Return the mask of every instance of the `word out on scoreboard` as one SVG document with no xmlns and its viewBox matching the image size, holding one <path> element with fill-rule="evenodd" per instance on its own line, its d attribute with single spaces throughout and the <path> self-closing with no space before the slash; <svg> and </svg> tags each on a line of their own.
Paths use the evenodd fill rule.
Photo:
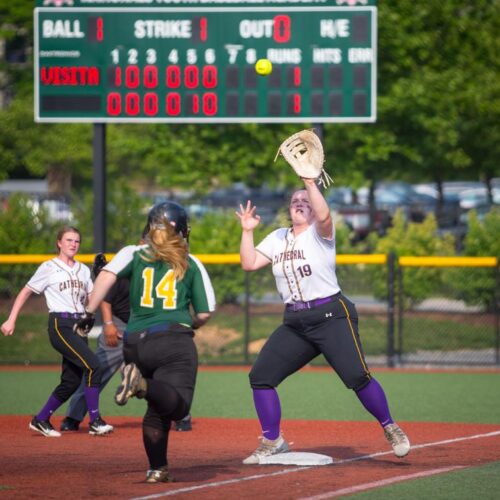
<svg viewBox="0 0 500 500">
<path fill-rule="evenodd" d="M 376 117 L 376 7 L 308 7 L 202 8 L 42 8 L 35 9 L 35 119 L 40 122 L 261 122 L 372 122 Z M 264 77 L 255 72 L 254 63 L 261 58 L 268 58 L 274 67 L 272 73 Z"/>
</svg>

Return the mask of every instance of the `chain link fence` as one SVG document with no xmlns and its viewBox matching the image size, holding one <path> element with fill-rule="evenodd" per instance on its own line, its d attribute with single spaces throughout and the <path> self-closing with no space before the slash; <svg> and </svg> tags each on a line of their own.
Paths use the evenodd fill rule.
<svg viewBox="0 0 500 500">
<path fill-rule="evenodd" d="M 497 258 L 396 258 L 392 255 L 339 255 L 337 259 L 337 273 L 342 292 L 355 303 L 358 310 L 361 341 L 369 366 L 412 366 L 416 365 L 451 366 L 499 366 L 499 272 Z M 238 254 L 221 255 L 198 255 L 210 274 L 216 293 L 218 308 L 209 323 L 197 331 L 195 339 L 199 352 L 200 362 L 204 364 L 249 364 L 254 360 L 267 338 L 282 321 L 283 305 L 276 291 L 274 279 L 269 268 L 246 274 L 240 268 Z M 44 297 L 32 296 L 20 314 L 14 336 L 0 340 L 1 363 L 33 364 L 60 363 L 59 355 L 50 346 L 47 335 L 47 310 Z M 41 262 L 53 257 L 49 255 L 31 256 L 0 255 L 0 323 L 6 320 L 17 293 L 25 284 Z M 80 255 L 78 259 L 90 266 L 94 255 Z M 91 336 L 94 342 L 101 329 L 99 317 Z M 324 358 L 320 355 L 311 364 L 326 365 Z"/>
<path fill-rule="evenodd" d="M 397 324 L 394 346 L 393 360 L 396 365 L 428 365 L 483 366 L 500 365 L 499 293 L 499 271 L 497 259 L 487 258 L 429 258 L 401 257 L 399 261 L 397 276 Z M 416 300 L 412 290 L 426 284 L 427 288 L 425 295 Z"/>
</svg>

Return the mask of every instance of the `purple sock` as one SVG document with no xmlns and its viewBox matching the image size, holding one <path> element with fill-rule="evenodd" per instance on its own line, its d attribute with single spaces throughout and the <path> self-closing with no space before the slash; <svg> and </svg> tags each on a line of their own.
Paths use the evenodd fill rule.
<svg viewBox="0 0 500 500">
<path fill-rule="evenodd" d="M 84 389 L 84 393 L 89 415 L 90 422 L 93 422 L 96 418 L 100 416 L 99 411 L 99 387 L 87 387 L 87 385 Z"/>
<path fill-rule="evenodd" d="M 356 393 L 363 406 L 376 418 L 383 427 L 394 422 L 390 414 L 387 400 L 383 389 L 376 379 L 372 378 L 368 384 Z"/>
<path fill-rule="evenodd" d="M 36 418 L 41 421 L 49 420 L 52 415 L 63 403 L 60 401 L 52 394 L 49 398 L 44 406 L 38 414 Z"/>
<path fill-rule="evenodd" d="M 266 439 L 273 440 L 278 438 L 280 434 L 281 409 L 279 397 L 275 389 L 253 389 L 253 397 L 256 410 L 262 429 L 263 435 Z"/>
</svg>

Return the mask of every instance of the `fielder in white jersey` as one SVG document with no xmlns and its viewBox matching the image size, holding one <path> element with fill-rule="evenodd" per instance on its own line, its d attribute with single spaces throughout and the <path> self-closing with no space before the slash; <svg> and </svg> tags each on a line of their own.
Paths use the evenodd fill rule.
<svg viewBox="0 0 500 500">
<path fill-rule="evenodd" d="M 102 369 L 98 359 L 88 346 L 88 340 L 76 334 L 73 329 L 74 324 L 84 314 L 87 301 L 93 287 L 89 268 L 74 259 L 80 247 L 81 237 L 79 230 L 73 227 L 65 226 L 59 232 L 56 239 L 58 256 L 41 264 L 33 276 L 16 297 L 8 319 L 1 326 L 2 333 L 6 336 L 11 336 L 14 332 L 18 315 L 29 297 L 34 293 L 44 294 L 49 312 L 48 331 L 51 344 L 62 356 L 62 371 L 60 384 L 56 387 L 44 406 L 29 424 L 29 428 L 48 437 L 58 437 L 62 435 L 54 429 L 50 421 L 52 414 L 78 389 L 83 377 L 85 382 L 85 396 L 90 417 L 89 431 L 90 435 L 103 435 L 113 431 L 113 427 L 109 425 L 101 418 L 99 410 L 99 390 Z"/>
<path fill-rule="evenodd" d="M 26 285 L 32 292 L 38 294 L 44 293 L 49 313 L 65 313 L 80 314 L 84 313 L 86 301 L 93 287 L 89 268 L 75 260 L 72 267 L 58 257 L 52 259 L 41 264 L 35 273 Z"/>
<path fill-rule="evenodd" d="M 249 375 L 256 410 L 262 429 L 261 445 L 242 463 L 258 465 L 263 457 L 288 451 L 289 447 L 280 431 L 281 419 L 281 407 L 276 388 L 283 380 L 322 354 L 347 387 L 354 390 L 362 404 L 379 422 L 396 455 L 403 458 L 411 449 L 408 438 L 392 418 L 383 389 L 370 373 L 365 360 L 358 332 L 358 315 L 354 304 L 341 293 L 335 271 L 335 229 L 328 205 L 314 179 L 303 179 L 304 188 L 293 193 L 289 207 L 292 227 L 275 230 L 255 247 L 253 233 L 261 220 L 250 200 L 235 213 L 240 219 L 242 230 L 240 253 L 242 268 L 246 271 L 254 271 L 271 264 L 277 287 L 285 306 L 283 322 L 271 335 L 259 354 Z"/>
</svg>

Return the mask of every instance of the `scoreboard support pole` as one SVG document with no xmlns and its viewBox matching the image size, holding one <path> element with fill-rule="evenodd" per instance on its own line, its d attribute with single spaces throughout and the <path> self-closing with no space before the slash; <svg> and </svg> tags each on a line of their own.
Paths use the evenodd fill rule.
<svg viewBox="0 0 500 500">
<path fill-rule="evenodd" d="M 93 248 L 95 253 L 106 252 L 106 204 L 107 206 L 106 191 L 106 124 L 102 123 L 94 123 L 93 128 L 93 190 L 94 194 L 93 211 L 93 233 L 94 239 Z"/>
</svg>

